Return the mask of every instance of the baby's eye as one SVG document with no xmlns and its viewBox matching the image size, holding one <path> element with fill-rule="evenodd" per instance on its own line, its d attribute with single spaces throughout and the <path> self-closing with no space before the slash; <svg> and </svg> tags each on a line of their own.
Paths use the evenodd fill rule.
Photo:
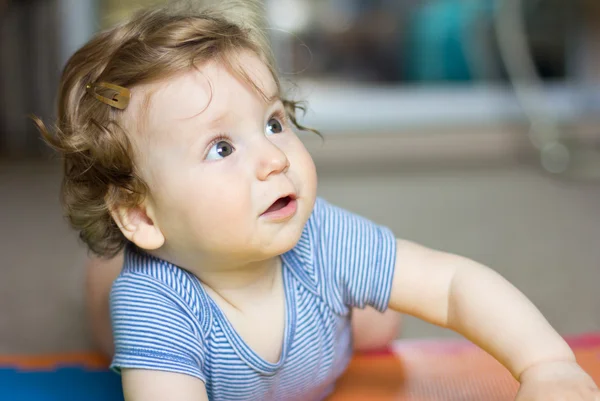
<svg viewBox="0 0 600 401">
<path fill-rule="evenodd" d="M 206 160 L 215 160 L 224 158 L 232 154 L 235 149 L 233 147 L 228 141 L 222 140 L 213 145 L 210 149 L 206 157 Z"/>
<path fill-rule="evenodd" d="M 266 128 L 266 134 L 268 135 L 277 134 L 283 132 L 283 126 L 279 119 L 278 119 L 274 117 L 268 121 Z"/>
</svg>

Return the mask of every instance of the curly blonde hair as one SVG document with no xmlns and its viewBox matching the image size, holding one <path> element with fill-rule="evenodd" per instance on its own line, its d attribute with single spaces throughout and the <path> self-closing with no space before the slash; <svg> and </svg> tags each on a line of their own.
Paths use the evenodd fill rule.
<svg viewBox="0 0 600 401">
<path fill-rule="evenodd" d="M 268 42 L 262 28 L 261 11 L 255 2 L 246 1 L 223 1 L 219 6 L 198 10 L 191 7 L 168 7 L 149 9 L 139 12 L 128 21 L 97 35 L 73 55 L 65 66 L 59 88 L 57 121 L 52 133 L 38 117 L 33 118 L 45 141 L 62 155 L 64 171 L 61 196 L 67 219 L 95 255 L 111 257 L 117 254 L 127 242 L 109 212 L 119 206 L 131 207 L 141 204 L 149 188 L 136 173 L 132 145 L 122 125 L 124 111 L 100 102 L 86 92 L 86 85 L 98 82 L 106 82 L 128 88 L 162 79 L 210 60 L 218 60 L 264 95 L 235 61 L 235 53 L 249 50 L 259 57 L 269 68 L 280 92 L 281 88 Z M 290 121 L 300 130 L 318 131 L 300 125 L 296 119 L 296 110 L 304 108 L 297 102 L 284 99 L 284 105 Z"/>
</svg>

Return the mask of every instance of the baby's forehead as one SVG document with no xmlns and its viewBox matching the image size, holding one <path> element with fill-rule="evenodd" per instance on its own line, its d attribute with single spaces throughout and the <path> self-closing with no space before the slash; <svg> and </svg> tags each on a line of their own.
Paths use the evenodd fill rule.
<svg viewBox="0 0 600 401">
<path fill-rule="evenodd" d="M 149 117 L 154 120 L 158 118 L 169 121 L 180 120 L 191 118 L 207 108 L 213 95 L 213 85 L 211 81 L 214 77 L 207 77 L 207 73 L 202 70 L 191 70 L 168 78 L 162 82 L 158 83 L 153 87 L 149 88 L 149 98 L 146 105 Z"/>
<path fill-rule="evenodd" d="M 277 85 L 270 71 L 257 57 L 247 56 L 240 56 L 238 62 L 242 72 L 251 81 L 247 83 L 243 76 L 239 76 L 222 63 L 213 61 L 166 78 L 160 81 L 135 88 L 132 95 L 133 107 L 138 109 L 150 121 L 158 119 L 162 121 L 177 121 L 189 119 L 206 112 L 208 118 L 210 114 L 222 112 L 218 109 L 228 106 L 221 101 L 224 96 L 238 93 L 246 89 L 251 91 L 260 98 L 265 99 L 279 95 Z"/>
</svg>

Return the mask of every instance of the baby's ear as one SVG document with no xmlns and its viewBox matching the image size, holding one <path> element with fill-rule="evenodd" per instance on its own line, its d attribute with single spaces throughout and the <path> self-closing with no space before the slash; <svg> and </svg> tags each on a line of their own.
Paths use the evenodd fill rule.
<svg viewBox="0 0 600 401">
<path fill-rule="evenodd" d="M 159 248 L 164 244 L 165 240 L 164 236 L 153 218 L 152 210 L 146 204 L 133 207 L 119 206 L 111 210 L 111 215 L 121 231 L 127 239 L 135 244 L 142 249 L 149 250 L 154 250 Z"/>
</svg>

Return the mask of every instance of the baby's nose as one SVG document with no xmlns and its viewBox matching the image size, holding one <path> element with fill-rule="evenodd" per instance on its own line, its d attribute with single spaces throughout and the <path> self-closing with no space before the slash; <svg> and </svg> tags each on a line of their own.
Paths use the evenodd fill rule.
<svg viewBox="0 0 600 401">
<path fill-rule="evenodd" d="M 290 164 L 286 154 L 274 144 L 267 140 L 265 145 L 260 151 L 258 167 L 258 178 L 265 181 L 270 175 L 286 172 Z"/>
</svg>

